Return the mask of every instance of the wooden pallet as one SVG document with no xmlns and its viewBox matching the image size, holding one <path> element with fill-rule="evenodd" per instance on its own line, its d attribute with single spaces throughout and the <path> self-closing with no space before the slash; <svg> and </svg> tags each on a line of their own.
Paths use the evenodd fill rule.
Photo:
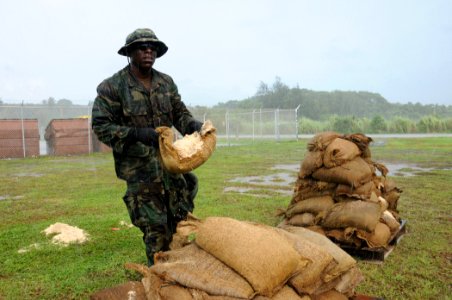
<svg viewBox="0 0 452 300">
<path fill-rule="evenodd" d="M 401 224 L 398 230 L 394 232 L 389 241 L 388 247 L 384 248 L 383 247 L 375 248 L 369 248 L 365 247 L 361 248 L 356 248 L 349 245 L 339 245 L 342 249 L 351 255 L 367 262 L 378 263 L 383 263 L 384 261 L 394 249 L 395 247 L 400 241 L 404 235 L 407 231 L 406 225 L 407 221 L 405 220 L 401 220 Z"/>
</svg>

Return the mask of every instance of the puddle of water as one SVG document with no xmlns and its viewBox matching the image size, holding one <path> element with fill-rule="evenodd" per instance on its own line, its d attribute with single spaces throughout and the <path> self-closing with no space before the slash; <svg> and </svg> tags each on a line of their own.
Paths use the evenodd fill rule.
<svg viewBox="0 0 452 300">
<path fill-rule="evenodd" d="M 251 184 L 258 185 L 283 186 L 294 185 L 296 178 L 293 174 L 283 173 L 277 173 L 275 174 L 266 175 L 260 176 L 256 176 L 238 177 L 234 179 L 230 180 L 230 182 L 235 182 Z"/>
<path fill-rule="evenodd" d="M 22 199 L 25 197 L 23 196 L 16 196 L 12 197 L 8 195 L 3 195 L 5 196 L 0 196 L 0 201 L 5 200 L 17 200 Z"/>
<path fill-rule="evenodd" d="M 41 173 L 16 173 L 18 174 L 14 174 L 14 176 L 21 177 L 41 177 L 45 175 Z"/>
<path fill-rule="evenodd" d="M 246 194 L 250 196 L 261 197 L 267 198 L 271 196 L 267 194 L 262 194 L 257 191 L 259 191 L 263 190 L 261 189 L 245 187 L 227 187 L 222 190 L 226 193 L 235 193 Z M 292 195 L 293 191 L 292 190 L 274 189 L 265 189 L 267 190 L 276 193 L 289 196 Z"/>
</svg>

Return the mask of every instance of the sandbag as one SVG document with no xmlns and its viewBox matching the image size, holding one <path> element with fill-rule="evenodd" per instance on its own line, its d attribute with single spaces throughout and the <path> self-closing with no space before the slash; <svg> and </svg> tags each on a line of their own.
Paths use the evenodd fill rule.
<svg viewBox="0 0 452 300">
<path fill-rule="evenodd" d="M 335 189 L 337 185 L 336 183 L 326 182 L 316 180 L 309 178 L 302 178 L 298 177 L 294 189 L 294 193 L 291 200 L 291 204 L 296 203 L 296 202 L 310 198 L 324 196 L 333 194 Z"/>
<path fill-rule="evenodd" d="M 400 228 L 400 224 L 394 216 L 390 211 L 387 210 L 382 213 L 380 220 L 381 221 L 387 225 L 390 229 L 391 232 L 395 232 L 396 231 Z"/>
<path fill-rule="evenodd" d="M 147 299 L 145 290 L 142 282 L 136 281 L 129 281 L 129 282 L 113 287 L 104 289 L 97 292 L 91 295 L 89 299 L 92 300 L 121 300 L 126 299 L 145 300 Z"/>
<path fill-rule="evenodd" d="M 331 168 L 342 165 L 342 164 L 353 159 L 361 154 L 361 152 L 356 144 L 350 141 L 340 138 L 336 138 L 331 142 L 325 150 L 323 157 L 323 163 L 326 168 Z"/>
<path fill-rule="evenodd" d="M 335 290 L 330 290 L 323 293 L 322 294 L 316 295 L 313 298 L 312 296 L 312 300 L 348 300 L 349 298 L 343 294 Z"/>
<path fill-rule="evenodd" d="M 280 289 L 291 276 L 300 271 L 307 265 L 308 260 L 300 256 L 289 242 L 278 234 L 275 228 L 268 226 L 239 221 L 234 219 L 223 217 L 209 217 L 204 220 L 197 233 L 196 242 L 203 249 L 213 255 L 247 279 L 256 292 L 264 296 L 271 297 L 276 291 Z"/>
<path fill-rule="evenodd" d="M 369 248 L 386 247 L 388 244 L 389 240 L 391 236 L 391 232 L 389 228 L 386 224 L 380 222 L 379 221 L 375 227 L 374 231 L 370 232 L 370 233 L 364 230 L 357 230 L 357 236 L 362 239 L 365 240 Z"/>
<path fill-rule="evenodd" d="M 347 297 L 351 297 L 354 295 L 355 289 L 358 284 L 364 280 L 363 274 L 362 273 L 359 269 L 359 268 L 355 266 L 340 276 L 340 280 L 339 281 L 336 285 L 334 289 L 339 292 L 347 296 Z"/>
<path fill-rule="evenodd" d="M 369 137 L 361 133 L 357 133 L 353 134 L 347 134 L 341 137 L 344 139 L 352 142 L 356 144 L 361 152 L 363 153 L 368 152 L 370 157 L 369 145 L 373 140 Z"/>
<path fill-rule="evenodd" d="M 335 203 L 330 195 L 325 195 L 327 196 L 322 196 L 309 198 L 305 200 L 300 201 L 290 205 L 289 206 L 286 212 L 286 216 L 289 217 L 293 216 L 293 215 L 307 212 L 315 215 L 330 208 Z"/>
<path fill-rule="evenodd" d="M 190 135 L 186 135 L 181 139 L 174 142 L 175 138 L 175 135 L 172 129 L 164 126 L 156 128 L 156 130 L 159 134 L 159 153 L 162 164 L 165 169 L 172 173 L 187 173 L 195 169 L 207 161 L 215 149 L 216 143 L 216 130 L 208 119 L 202 126 L 200 133 L 196 132 Z"/>
<path fill-rule="evenodd" d="M 329 144 L 335 139 L 341 136 L 339 133 L 334 132 L 330 131 L 325 131 L 327 132 L 322 132 L 317 134 L 308 142 L 307 147 L 308 150 L 313 152 L 316 151 L 324 151 Z"/>
<path fill-rule="evenodd" d="M 315 221 L 315 216 L 311 213 L 301 213 L 293 215 L 287 220 L 287 224 L 295 226 L 309 226 L 314 225 Z"/>
<path fill-rule="evenodd" d="M 296 293 L 292 288 L 286 285 L 272 297 L 270 298 L 262 296 L 257 296 L 252 300 L 310 300 L 312 299 L 308 296 L 301 296 Z"/>
<path fill-rule="evenodd" d="M 323 166 L 323 152 L 321 151 L 309 151 L 305 153 L 305 156 L 301 164 L 299 174 L 300 178 L 305 178 L 309 176 L 316 170 Z"/>
<path fill-rule="evenodd" d="M 173 250 L 181 248 L 191 243 L 202 221 L 189 212 L 187 215 L 186 220 L 183 220 L 178 223 L 176 229 L 176 233 L 173 234 L 172 240 L 169 246 L 170 250 Z"/>
<path fill-rule="evenodd" d="M 296 251 L 302 256 L 310 260 L 310 263 L 301 272 L 290 278 L 289 283 L 300 294 L 312 294 L 317 287 L 316 283 L 321 280 L 321 276 L 324 270 L 329 266 L 333 267 L 338 264 L 334 260 L 333 256 L 316 244 L 301 236 L 282 229 L 278 231 L 278 232 L 293 244 Z"/>
<path fill-rule="evenodd" d="M 347 271 L 351 268 L 356 265 L 356 261 L 348 254 L 338 246 L 329 239 L 327 237 L 305 228 L 293 226 L 286 225 L 281 227 L 283 229 L 287 231 L 295 234 L 299 236 L 303 239 L 307 240 L 314 244 L 315 244 L 325 251 L 329 253 L 334 259 L 337 264 L 325 270 L 322 275 L 323 282 L 328 282 L 338 277 L 342 274 Z"/>
<path fill-rule="evenodd" d="M 149 269 L 154 273 L 168 281 L 174 281 L 186 287 L 203 290 L 211 295 L 236 297 L 250 299 L 255 295 L 253 289 L 246 280 L 230 268 L 213 256 L 200 248 L 194 243 L 179 249 L 165 252 L 158 252 L 155 256 L 155 264 Z"/>
<path fill-rule="evenodd" d="M 358 199 L 362 200 L 369 199 L 372 192 L 373 192 L 377 195 L 381 195 L 380 194 L 379 190 L 375 187 L 374 181 L 370 181 L 356 188 L 351 187 L 350 185 L 340 184 L 337 187 L 335 191 L 334 198 L 337 201 L 342 201 L 346 198 L 351 198 Z"/>
<path fill-rule="evenodd" d="M 356 201 L 350 201 L 337 203 L 327 210 L 323 219 L 320 224 L 326 228 L 341 228 L 352 227 L 372 232 L 379 221 L 380 215 L 380 205 L 377 203 L 367 202 L 358 200 Z"/>
<path fill-rule="evenodd" d="M 398 201 L 400 197 L 401 193 L 401 190 L 397 188 L 395 188 L 388 192 L 383 193 L 383 197 L 388 203 L 388 208 L 392 210 L 397 211 Z"/>
<path fill-rule="evenodd" d="M 333 168 L 327 168 L 323 167 L 315 171 L 312 175 L 312 177 L 318 180 L 328 182 L 333 182 L 339 184 L 345 184 L 354 187 L 358 187 L 363 184 L 371 180 L 374 171 L 369 164 L 364 161 L 361 157 L 356 157 L 356 158 L 341 165 Z"/>
</svg>

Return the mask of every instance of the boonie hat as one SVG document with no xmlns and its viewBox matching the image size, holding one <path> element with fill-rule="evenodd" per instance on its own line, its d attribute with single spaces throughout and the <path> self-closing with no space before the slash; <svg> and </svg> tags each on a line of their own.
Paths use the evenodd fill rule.
<svg viewBox="0 0 452 300">
<path fill-rule="evenodd" d="M 157 49 L 157 57 L 161 57 L 163 55 L 167 52 L 168 48 L 162 41 L 160 41 L 152 30 L 148 28 L 139 28 L 134 31 L 127 36 L 126 40 L 125 45 L 118 50 L 118 54 L 125 56 L 127 56 L 128 52 L 127 49 L 132 45 L 136 43 L 145 42 L 149 42 L 156 45 Z"/>
</svg>

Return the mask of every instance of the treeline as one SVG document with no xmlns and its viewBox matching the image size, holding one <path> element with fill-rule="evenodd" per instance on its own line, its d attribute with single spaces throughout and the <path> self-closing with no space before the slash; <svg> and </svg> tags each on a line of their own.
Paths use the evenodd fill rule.
<svg viewBox="0 0 452 300">
<path fill-rule="evenodd" d="M 424 116 L 417 121 L 402 117 L 395 117 L 391 119 L 386 119 L 379 115 L 376 116 L 371 119 L 365 117 L 361 118 L 350 116 L 340 116 L 334 115 L 323 121 L 315 120 L 308 118 L 301 118 L 299 121 L 299 133 L 315 133 L 325 131 L 335 131 L 341 133 L 351 133 L 355 132 L 372 133 L 452 133 L 452 118 L 440 118 L 433 115 Z"/>
<path fill-rule="evenodd" d="M 452 105 L 441 105 L 433 104 L 423 105 L 419 103 L 409 103 L 405 104 L 395 103 L 391 103 L 379 94 L 362 91 L 335 91 L 329 92 L 304 89 L 298 87 L 290 88 L 285 84 L 281 82 L 281 78 L 277 77 L 271 87 L 262 81 L 255 95 L 252 97 L 242 100 L 233 100 L 223 103 L 218 104 L 213 108 L 232 109 L 247 109 L 270 108 L 292 109 L 300 106 L 299 112 L 302 117 L 314 120 L 326 121 L 335 115 L 340 116 L 351 116 L 357 118 L 367 118 L 371 119 L 376 116 L 380 116 L 387 120 L 391 120 L 395 118 L 399 118 L 411 120 L 416 122 L 427 116 L 433 116 L 440 119 L 452 117 Z"/>
</svg>

